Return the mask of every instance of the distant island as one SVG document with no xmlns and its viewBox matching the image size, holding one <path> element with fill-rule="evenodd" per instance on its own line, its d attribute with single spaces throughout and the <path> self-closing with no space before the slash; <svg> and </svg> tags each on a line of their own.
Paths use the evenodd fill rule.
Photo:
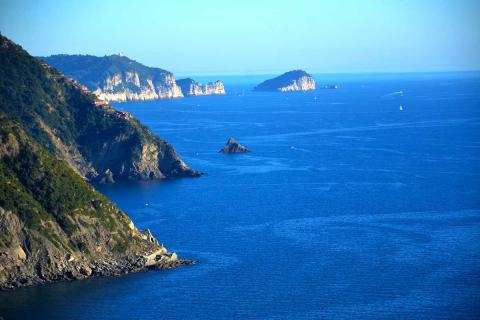
<svg viewBox="0 0 480 320">
<path fill-rule="evenodd" d="M 277 91 L 281 92 L 302 91 L 316 90 L 316 84 L 314 79 L 311 75 L 306 72 L 302 70 L 294 70 L 285 73 L 275 78 L 267 80 L 261 83 L 254 88 L 254 91 Z"/>
<path fill-rule="evenodd" d="M 324 85 L 320 88 L 323 89 L 338 89 L 338 85 L 332 84 L 327 84 L 329 85 Z"/>
<path fill-rule="evenodd" d="M 182 79 L 176 81 L 178 85 L 179 85 L 184 96 L 190 96 L 213 95 L 222 95 L 226 93 L 225 90 L 224 85 L 221 81 L 209 82 L 205 84 L 202 84 L 190 78 Z"/>
<path fill-rule="evenodd" d="M 61 54 L 39 58 L 73 79 L 84 85 L 101 99 L 107 101 L 122 101 L 145 100 L 166 99 L 197 95 L 225 94 L 224 84 L 219 81 L 203 85 L 191 79 L 185 79 L 178 83 L 173 73 L 159 68 L 148 67 L 121 54 L 100 57 L 88 55 L 69 55 Z"/>
</svg>

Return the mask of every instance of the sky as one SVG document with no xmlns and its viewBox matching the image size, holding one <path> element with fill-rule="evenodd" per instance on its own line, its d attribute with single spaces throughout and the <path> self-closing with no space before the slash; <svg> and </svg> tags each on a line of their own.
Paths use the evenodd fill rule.
<svg viewBox="0 0 480 320">
<path fill-rule="evenodd" d="M 204 0 L 200 1 L 178 0 L 138 1 L 106 0 L 0 0 L 0 32 L 21 45 L 33 55 L 39 56 L 63 53 L 105 55 L 120 53 L 149 66 L 160 67 L 178 74 L 192 75 L 211 74 L 250 74 L 275 73 L 300 68 L 312 73 L 389 72 L 480 70 L 480 0 L 294 0 L 290 1 L 274 0 Z"/>
</svg>

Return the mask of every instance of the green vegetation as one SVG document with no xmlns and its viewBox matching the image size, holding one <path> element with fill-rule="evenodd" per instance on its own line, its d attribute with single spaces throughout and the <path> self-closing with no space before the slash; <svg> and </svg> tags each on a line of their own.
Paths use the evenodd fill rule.
<svg viewBox="0 0 480 320">
<path fill-rule="evenodd" d="M 17 123 L 10 120 L 4 115 L 0 114 L 0 179 L 0 207 L 17 215 L 27 228 L 38 231 L 48 239 L 58 248 L 63 247 L 67 249 L 64 244 L 70 242 L 69 249 L 76 251 L 89 252 L 86 244 L 81 242 L 63 241 L 47 221 L 54 222 L 69 237 L 75 234 L 81 227 L 87 225 L 90 229 L 99 227 L 110 232 L 114 231 L 125 236 L 128 227 L 125 223 L 123 213 L 101 194 L 97 192 L 65 163 L 57 159 L 27 136 Z M 97 218 L 101 225 L 95 226 L 78 223 L 76 217 L 82 215 Z M 120 237 L 115 247 L 117 251 L 119 245 L 126 250 L 131 240 Z M 0 238 L 0 242 L 4 245 L 8 243 L 7 239 Z"/>
<path fill-rule="evenodd" d="M 93 94 L 74 81 L 65 77 L 58 71 L 30 55 L 17 45 L 0 35 L 0 110 L 11 119 L 17 121 L 29 136 L 52 154 L 66 161 L 75 169 L 89 179 L 102 175 L 108 169 L 113 173 L 115 180 L 128 179 L 141 179 L 149 176 L 150 172 L 141 172 L 136 164 L 142 159 L 142 146 L 146 144 L 157 144 L 159 152 L 159 161 L 155 164 L 165 176 L 180 176 L 199 175 L 195 171 L 183 166 L 172 146 L 157 137 L 149 130 L 133 118 L 121 118 L 110 105 L 100 103 Z M 34 159 L 29 159 L 31 165 Z"/>
<path fill-rule="evenodd" d="M 157 245 L 143 238 L 139 232 L 131 229 L 129 218 L 103 195 L 96 191 L 83 177 L 92 178 L 108 169 L 115 173 L 115 179 L 135 178 L 146 174 L 140 171 L 130 173 L 139 163 L 143 165 L 142 151 L 145 145 L 153 145 L 163 159 L 154 165 L 176 172 L 183 167 L 172 147 L 154 135 L 137 121 L 96 100 L 95 96 L 82 86 L 26 53 L 22 48 L 0 35 L 0 270 L 0 288 L 12 288 L 25 285 L 78 277 L 79 266 L 85 267 L 117 261 L 117 267 L 98 270 L 107 274 L 124 269 L 122 263 L 126 260 L 156 249 Z M 150 169 L 152 162 L 143 167 Z"/>
</svg>

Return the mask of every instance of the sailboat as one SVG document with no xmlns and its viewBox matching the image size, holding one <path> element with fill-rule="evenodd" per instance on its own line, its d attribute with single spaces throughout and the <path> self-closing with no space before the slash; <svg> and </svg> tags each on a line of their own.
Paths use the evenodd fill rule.
<svg viewBox="0 0 480 320">
<path fill-rule="evenodd" d="M 404 111 L 404 109 L 402 105 L 400 105 L 399 109 L 400 111 Z"/>
</svg>

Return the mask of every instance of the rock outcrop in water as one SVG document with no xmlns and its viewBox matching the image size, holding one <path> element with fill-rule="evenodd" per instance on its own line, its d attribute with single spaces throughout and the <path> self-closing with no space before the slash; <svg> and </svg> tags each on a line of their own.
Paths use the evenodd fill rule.
<svg viewBox="0 0 480 320">
<path fill-rule="evenodd" d="M 226 154 L 244 153 L 251 152 L 247 148 L 238 143 L 234 138 L 230 137 L 224 147 L 218 152 Z"/>
<path fill-rule="evenodd" d="M 2 36 L 0 51 L 0 112 L 4 113 L 11 119 L 19 122 L 28 135 L 58 158 L 65 161 L 78 173 L 90 180 L 108 182 L 123 180 L 140 180 L 199 176 L 200 173 L 188 167 L 180 158 L 170 144 L 156 136 L 127 112 L 115 110 L 111 105 L 99 99 L 87 88 L 73 80 L 64 76 L 49 65 L 29 55 L 24 50 Z"/>
<path fill-rule="evenodd" d="M 278 91 L 282 92 L 299 91 L 307 91 L 316 89 L 316 85 L 315 81 L 311 75 L 302 70 L 294 70 L 272 79 L 263 82 L 254 88 L 255 91 Z"/>
<path fill-rule="evenodd" d="M 177 83 L 180 87 L 184 96 L 190 96 L 213 95 L 221 95 L 225 94 L 225 90 L 224 85 L 221 81 L 209 82 L 205 84 L 201 84 L 190 78 L 183 79 L 177 80 Z"/>
</svg>

